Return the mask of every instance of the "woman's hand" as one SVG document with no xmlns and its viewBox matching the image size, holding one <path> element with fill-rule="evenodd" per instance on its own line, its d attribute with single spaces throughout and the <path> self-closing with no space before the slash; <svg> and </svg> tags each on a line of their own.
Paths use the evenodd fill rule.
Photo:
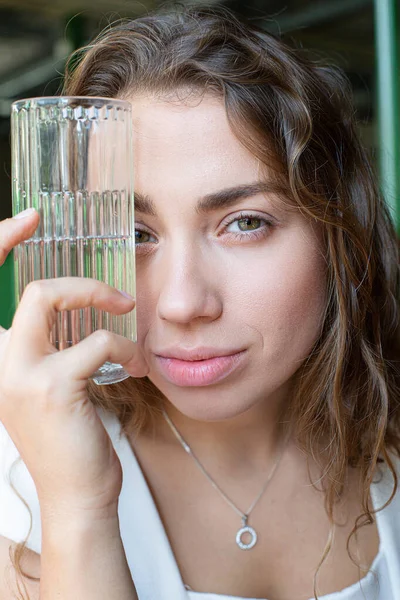
<svg viewBox="0 0 400 600">
<path fill-rule="evenodd" d="M 95 332 L 73 347 L 58 352 L 50 342 L 49 337 L 58 311 L 77 309 L 91 306 L 118 315 L 131 311 L 136 303 L 106 284 L 92 279 L 74 277 L 36 281 L 27 286 L 15 314 L 11 328 L 7 331 L 0 327 L 0 418 L 14 442 L 34 481 L 42 510 L 47 510 L 47 514 L 105 514 L 116 506 L 122 483 L 121 465 L 106 431 L 86 393 L 87 379 L 106 361 L 122 364 L 133 377 L 144 377 L 149 371 L 147 364 L 137 345 L 123 337 L 103 330 Z M 32 236 L 39 222 L 39 214 L 35 212 L 23 219 L 10 219 L 0 222 L 0 266 L 14 246 Z"/>
</svg>

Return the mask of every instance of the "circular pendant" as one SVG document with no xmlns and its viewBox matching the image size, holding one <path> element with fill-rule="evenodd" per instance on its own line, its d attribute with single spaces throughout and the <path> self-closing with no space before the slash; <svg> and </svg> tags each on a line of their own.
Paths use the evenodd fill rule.
<svg viewBox="0 0 400 600">
<path fill-rule="evenodd" d="M 243 526 L 237 533 L 236 538 L 236 542 L 239 547 L 243 550 L 247 550 L 253 548 L 257 541 L 257 535 L 255 531 L 252 527 L 248 526 Z M 247 543 L 242 542 L 241 538 L 244 533 L 248 533 L 251 535 L 251 539 L 249 543 L 245 544 Z"/>
</svg>

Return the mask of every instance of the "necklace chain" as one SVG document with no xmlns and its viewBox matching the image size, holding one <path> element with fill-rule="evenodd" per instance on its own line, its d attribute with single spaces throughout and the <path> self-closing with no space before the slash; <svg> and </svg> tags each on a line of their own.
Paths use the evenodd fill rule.
<svg viewBox="0 0 400 600">
<path fill-rule="evenodd" d="M 243 513 L 228 497 L 212 478 L 197 458 L 187 443 L 183 438 L 165 411 L 163 409 L 163 415 L 174 434 L 184 449 L 194 460 L 198 467 L 206 477 L 214 488 L 241 518 L 242 518 L 243 526 L 247 526 L 247 521 L 250 514 L 264 493 L 276 470 L 280 462 L 289 437 L 288 435 L 283 443 L 282 443 L 276 459 L 260 492 L 250 506 L 246 513 Z"/>
</svg>

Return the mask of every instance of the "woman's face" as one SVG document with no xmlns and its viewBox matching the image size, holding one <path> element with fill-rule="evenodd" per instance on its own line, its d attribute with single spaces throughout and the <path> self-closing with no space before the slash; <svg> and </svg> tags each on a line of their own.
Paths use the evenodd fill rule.
<svg viewBox="0 0 400 600">
<path fill-rule="evenodd" d="M 325 263 L 318 238 L 312 227 L 298 211 L 290 211 L 266 189 L 223 205 L 208 198 L 208 210 L 196 210 L 197 204 L 208 196 L 225 190 L 260 182 L 259 163 L 236 139 L 229 127 L 222 102 L 207 95 L 198 105 L 168 102 L 145 96 L 133 98 L 135 153 L 135 202 L 138 342 L 150 367 L 149 378 L 182 414 L 202 420 L 222 420 L 236 416 L 258 405 L 284 396 L 284 390 L 289 390 L 290 380 L 307 356 L 318 336 L 326 301 Z M 193 369 L 174 363 L 179 379 L 172 378 L 157 354 L 167 354 L 172 349 L 195 350 L 201 347 L 214 348 L 214 354 L 225 355 L 243 351 L 235 360 L 222 358 L 214 368 L 223 370 L 218 380 L 202 379 L 202 386 L 192 373 L 208 371 L 204 363 Z M 144 200 L 151 201 L 155 214 L 146 214 Z"/>
</svg>

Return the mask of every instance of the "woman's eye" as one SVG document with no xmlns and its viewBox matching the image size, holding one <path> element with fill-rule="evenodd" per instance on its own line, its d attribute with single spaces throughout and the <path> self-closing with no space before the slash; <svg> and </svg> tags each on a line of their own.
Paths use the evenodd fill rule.
<svg viewBox="0 0 400 600">
<path fill-rule="evenodd" d="M 139 229 L 135 229 L 135 242 L 136 244 L 140 244 L 144 243 L 149 240 L 143 239 L 147 236 L 152 236 L 147 231 Z"/>
<path fill-rule="evenodd" d="M 273 226 L 272 222 L 259 216 L 248 213 L 241 213 L 240 216 L 224 224 L 225 226 L 225 230 L 230 234 L 240 239 L 247 238 L 252 238 L 250 239 L 265 237 Z M 232 225 L 237 225 L 238 229 L 229 232 L 228 227 Z"/>
</svg>

